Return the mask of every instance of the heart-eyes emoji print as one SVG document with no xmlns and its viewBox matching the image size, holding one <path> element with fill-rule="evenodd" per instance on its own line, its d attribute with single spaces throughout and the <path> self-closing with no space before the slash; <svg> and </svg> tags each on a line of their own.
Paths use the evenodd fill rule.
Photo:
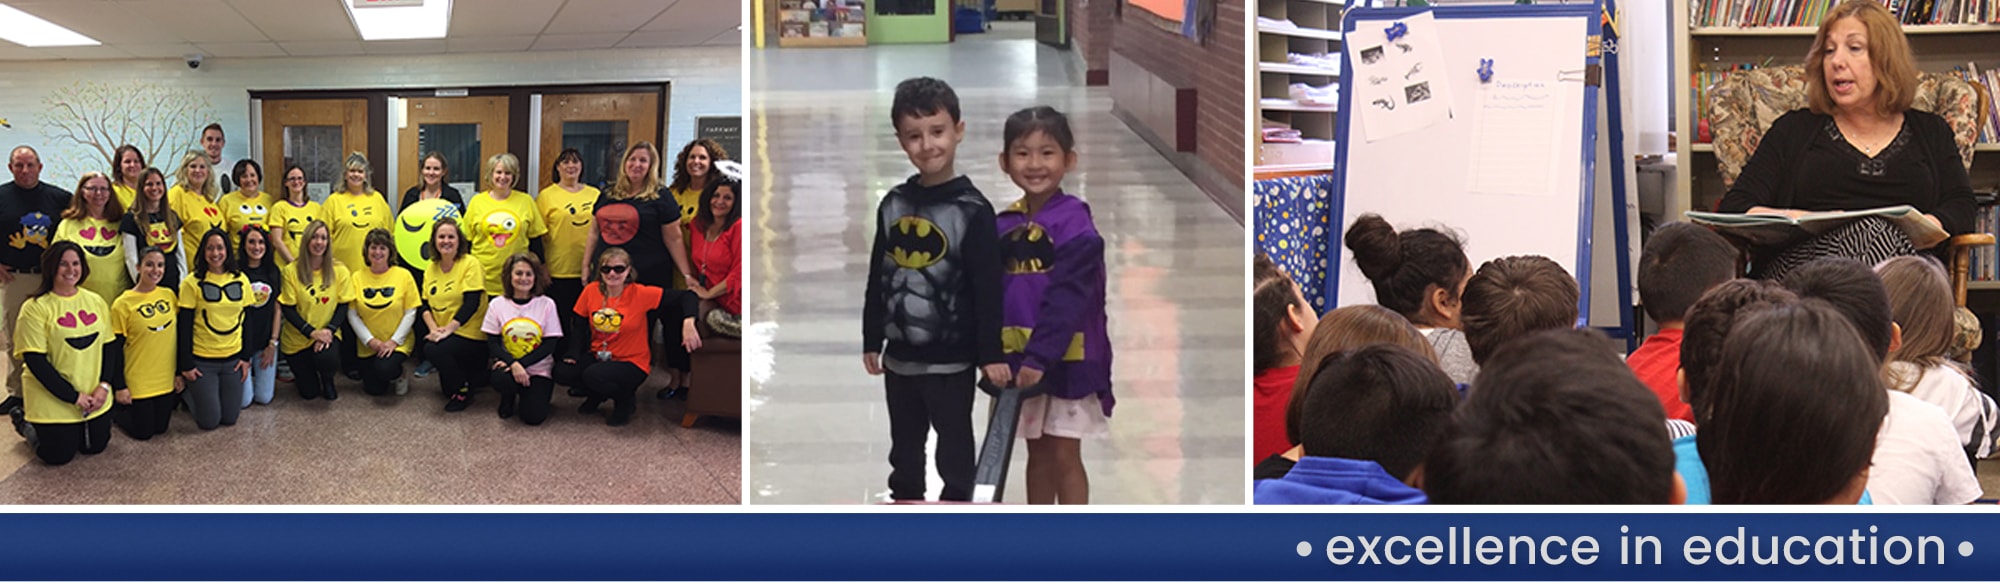
<svg viewBox="0 0 2000 582">
<path fill-rule="evenodd" d="M 58 325 L 67 328 L 75 329 L 79 327 L 79 323 L 83 326 L 88 326 L 93 325 L 99 320 L 99 316 L 87 311 L 80 310 L 75 312 L 66 313 L 57 320 Z"/>
</svg>

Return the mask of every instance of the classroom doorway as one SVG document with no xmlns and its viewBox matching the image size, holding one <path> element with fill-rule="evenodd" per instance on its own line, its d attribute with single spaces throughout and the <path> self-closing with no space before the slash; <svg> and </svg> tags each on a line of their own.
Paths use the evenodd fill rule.
<svg viewBox="0 0 2000 582">
<path fill-rule="evenodd" d="M 399 129 L 397 159 L 408 165 L 400 173 L 406 183 L 394 185 L 398 190 L 416 184 L 422 156 L 429 152 L 439 152 L 446 160 L 447 173 L 446 182 L 456 188 L 468 199 L 482 188 L 485 160 L 509 150 L 509 97 L 504 95 L 458 97 L 417 97 L 404 99 L 405 117 Z M 525 184 L 516 183 L 515 190 L 532 190 Z M 527 173 L 524 168 L 516 182 L 524 180 Z M 400 200 L 400 196 L 391 196 L 391 200 Z"/>
<path fill-rule="evenodd" d="M 331 190 L 333 183 L 342 179 L 344 158 L 350 152 L 366 152 L 369 143 L 367 106 L 365 99 L 280 99 L 262 101 L 262 156 L 267 175 L 279 175 L 290 165 L 296 164 L 305 171 L 308 193 L 315 201 L 323 201 Z M 267 189 L 275 190 L 278 185 L 266 180 Z"/>
<path fill-rule="evenodd" d="M 536 162 L 540 178 L 538 186 L 546 186 L 558 180 L 552 169 L 555 158 L 564 148 L 576 148 L 582 156 L 585 165 L 579 182 L 604 189 L 616 177 L 624 150 L 635 142 L 652 141 L 668 161 L 678 151 L 660 142 L 660 95 L 656 93 L 582 93 L 578 94 L 545 94 L 542 99 L 540 149 Z"/>
<path fill-rule="evenodd" d="M 1070 40 L 1066 19 L 1066 4 L 1068 0 L 1036 0 L 1036 9 L 1034 17 L 1037 41 L 1044 44 L 1065 49 L 1069 47 Z"/>
</svg>

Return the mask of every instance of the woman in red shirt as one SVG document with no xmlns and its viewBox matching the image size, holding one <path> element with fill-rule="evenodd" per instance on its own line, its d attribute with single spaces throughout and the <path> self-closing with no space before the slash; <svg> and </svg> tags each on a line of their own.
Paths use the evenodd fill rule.
<svg viewBox="0 0 2000 582">
<path fill-rule="evenodd" d="M 638 277 L 629 255 L 621 248 L 613 247 L 603 251 L 596 259 L 597 284 L 586 285 L 572 311 L 587 321 L 590 331 L 587 341 L 570 342 L 575 351 L 559 362 L 556 370 L 558 383 L 583 388 L 587 397 L 578 410 L 584 414 L 595 414 L 604 400 L 612 400 L 614 408 L 606 423 L 612 426 L 626 425 L 636 407 L 634 394 L 650 373 L 652 356 L 647 323 L 654 310 L 687 314 L 682 321 L 682 344 L 689 352 L 699 349 L 701 342 L 695 323 L 697 301 L 693 293 L 628 282 Z"/>
<path fill-rule="evenodd" d="M 710 181 L 699 201 L 699 212 L 692 222 L 692 261 L 698 273 L 698 280 L 693 292 L 699 297 L 703 320 L 719 334 L 731 337 L 740 337 L 741 296 L 740 291 L 741 268 L 739 238 L 740 212 L 736 202 L 740 183 L 730 177 Z"/>
</svg>

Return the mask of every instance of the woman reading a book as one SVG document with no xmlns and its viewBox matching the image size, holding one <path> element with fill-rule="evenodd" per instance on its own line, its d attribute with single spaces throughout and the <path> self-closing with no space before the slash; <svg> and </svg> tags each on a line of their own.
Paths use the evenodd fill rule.
<svg viewBox="0 0 2000 582">
<path fill-rule="evenodd" d="M 1720 205 L 1721 212 L 1778 213 L 1796 217 L 1812 212 L 1910 205 L 1951 235 L 1971 231 L 1975 208 L 1968 176 L 1954 142 L 1952 129 L 1937 115 L 1911 109 L 1919 78 L 1909 44 L 1894 16 L 1873 0 L 1847 0 L 1833 9 L 1822 22 L 1804 65 L 1809 108 L 1784 114 L 1773 123 Z M 1882 218 L 1865 218 L 1782 248 L 1754 248 L 1753 277 L 1779 279 L 1794 268 L 1822 256 L 1845 256 L 1873 264 L 1890 257 L 1915 254 L 1918 250 L 1903 229 Z"/>
</svg>

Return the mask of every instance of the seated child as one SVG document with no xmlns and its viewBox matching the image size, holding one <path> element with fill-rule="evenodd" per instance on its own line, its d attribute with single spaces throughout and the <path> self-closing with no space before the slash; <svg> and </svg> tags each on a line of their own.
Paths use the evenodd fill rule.
<svg viewBox="0 0 2000 582">
<path fill-rule="evenodd" d="M 1951 419 L 1939 408 L 1909 394 L 1890 389 L 1888 414 L 1879 432 L 1869 472 L 1868 492 L 1874 503 L 1954 505 L 1972 502 L 1981 496 L 1981 486 L 1967 461 Z M 1832 305 L 1858 330 L 1880 370 L 1900 342 L 1884 285 L 1869 267 L 1850 258 L 1817 259 L 1790 272 L 1783 283 L 1803 299 L 1820 299 Z"/>
<path fill-rule="evenodd" d="M 1461 330 L 1460 297 L 1471 269 L 1461 241 L 1455 236 L 1438 229 L 1424 228 L 1398 231 L 1379 215 L 1365 214 L 1356 219 L 1344 234 L 1344 243 L 1352 252 L 1356 265 L 1372 284 L 1377 303 L 1404 316 L 1428 338 L 1443 369 L 1460 385 L 1470 384 L 1478 369 Z"/>
<path fill-rule="evenodd" d="M 1829 304 L 1815 299 L 1776 307 L 1741 316 L 1728 333 L 1712 382 L 1702 390 L 1706 410 L 1698 445 L 1709 474 L 1715 504 L 1855 504 L 1867 485 L 1875 437 L 1888 407 L 1878 368 L 1851 325 Z"/>
<path fill-rule="evenodd" d="M 1474 360 L 1482 365 L 1505 342 L 1537 331 L 1573 329 L 1577 322 L 1580 291 L 1577 281 L 1551 259 L 1539 256 L 1511 256 L 1488 261 L 1467 281 L 1463 294 L 1462 326 Z"/>
<path fill-rule="evenodd" d="M 1378 305 L 1351 305 L 1330 311 L 1319 322 L 1305 346 L 1303 363 L 1299 369 L 1299 381 L 1292 387 L 1289 400 L 1283 407 L 1284 435 L 1289 448 L 1280 453 L 1267 456 L 1253 468 L 1252 479 L 1267 479 L 1283 477 L 1304 454 L 1300 429 L 1303 404 L 1311 387 L 1313 377 L 1326 357 L 1336 352 L 1356 349 L 1373 344 L 1390 344 L 1399 345 L 1423 356 L 1435 365 L 1436 357 L 1429 342 L 1416 328 L 1400 315 Z"/>
<path fill-rule="evenodd" d="M 1284 410 L 1297 379 L 1306 338 L 1312 334 L 1317 321 L 1316 315 L 1290 277 L 1261 251 L 1255 255 L 1253 266 L 1253 322 L 1254 326 L 1253 365 L 1254 373 L 1253 458 L 1261 458 L 1279 453 L 1292 446 L 1285 437 Z"/>
<path fill-rule="evenodd" d="M 1960 442 L 1971 462 L 1992 455 L 1995 442 L 1996 405 L 1993 399 L 1976 388 L 1965 365 L 1951 357 L 1959 331 L 1954 319 L 1957 309 L 1952 298 L 1950 284 L 1943 267 L 1927 256 L 1903 256 L 1884 261 L 1874 268 L 1888 292 L 1893 319 L 1901 332 L 1901 344 L 1891 351 L 1887 375 L 1891 389 L 1911 394 L 1942 409 L 1952 420 Z"/>
<path fill-rule="evenodd" d="M 1407 484 L 1430 446 L 1449 423 L 1451 413 L 1459 398 L 1452 382 L 1429 357 L 1392 344 L 1377 344 L 1329 355 L 1312 379 L 1312 388 L 1306 393 L 1299 420 L 1305 455 L 1284 478 L 1257 481 L 1253 494 L 1257 504 L 1417 504 L 1425 501 L 1423 493 Z"/>
<path fill-rule="evenodd" d="M 1747 279 L 1734 279 L 1716 286 L 1701 297 L 1685 312 L 1683 339 L 1679 346 L 1678 399 L 1689 404 L 1694 422 L 1703 424 L 1713 413 L 1713 405 L 1706 397 L 1722 357 L 1724 342 L 1737 320 L 1755 313 L 1798 302 L 1797 296 L 1773 282 Z M 1687 504 L 1704 505 L 1711 503 L 1708 471 L 1700 454 L 1696 435 L 1677 436 L 1673 442 L 1677 472 L 1687 488 Z"/>
<path fill-rule="evenodd" d="M 1683 334 L 1683 318 L 1689 307 L 1709 289 L 1734 277 L 1739 252 L 1720 235 L 1704 227 L 1683 221 L 1662 225 L 1652 233 L 1641 254 L 1637 276 L 1638 291 L 1647 316 L 1658 324 L 1659 331 L 1650 337 L 1626 359 L 1626 363 L 1662 403 L 1669 419 L 1693 422 L 1694 418 L 1687 403 L 1681 401 L 1675 376 L 1680 366 L 1679 352 Z"/>
<path fill-rule="evenodd" d="M 1454 415 L 1454 424 L 1432 448 L 1423 465 L 1421 487 L 1431 502 L 1438 504 L 1679 504 L 1685 495 L 1674 473 L 1672 449 L 1662 425 L 1666 419 L 1656 399 L 1626 368 L 1608 339 L 1592 330 L 1553 330 L 1533 333 L 1505 346 L 1484 362 L 1472 390 Z"/>
</svg>

